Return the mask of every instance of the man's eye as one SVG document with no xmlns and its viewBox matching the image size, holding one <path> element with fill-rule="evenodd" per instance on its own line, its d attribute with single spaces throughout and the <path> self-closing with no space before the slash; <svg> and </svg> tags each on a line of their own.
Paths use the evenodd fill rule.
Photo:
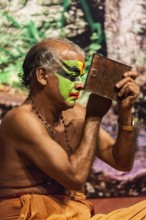
<svg viewBox="0 0 146 220">
<path fill-rule="evenodd" d="M 76 81 L 78 77 L 79 82 L 80 81 L 79 77 L 80 79 L 79 74 L 76 74 L 72 75 L 66 72 L 66 71 L 62 69 L 57 72 L 57 73 L 65 78 L 66 78 L 71 81 Z"/>
<path fill-rule="evenodd" d="M 68 76 L 68 79 L 71 81 L 75 81 L 77 77 L 75 76 Z"/>
<path fill-rule="evenodd" d="M 76 80 L 77 81 L 81 81 L 81 77 L 76 77 L 75 81 Z"/>
</svg>

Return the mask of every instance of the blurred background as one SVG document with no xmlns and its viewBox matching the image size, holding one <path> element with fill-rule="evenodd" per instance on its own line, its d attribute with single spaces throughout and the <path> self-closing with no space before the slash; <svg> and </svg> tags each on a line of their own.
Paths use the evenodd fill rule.
<svg viewBox="0 0 146 220">
<path fill-rule="evenodd" d="M 27 95 L 27 91 L 22 86 L 18 75 L 22 73 L 22 63 L 27 52 L 33 45 L 42 39 L 50 37 L 64 37 L 78 44 L 86 52 L 86 73 L 87 73 L 91 62 L 92 54 L 95 53 L 101 54 L 107 57 L 131 66 L 140 73 L 137 80 L 141 90 L 140 95 L 133 109 L 133 113 L 137 121 L 136 154 L 134 166 L 130 173 L 116 171 L 98 159 L 94 163 L 91 173 L 85 186 L 86 194 L 88 198 L 100 198 L 123 197 L 127 196 L 131 197 L 142 196 L 146 196 L 146 103 L 146 0 L 93 0 L 61 0 L 1 0 L 0 3 L 0 121 L 8 110 L 21 104 Z M 115 138 L 117 131 L 117 110 L 115 102 L 112 107 L 102 122 L 102 126 Z M 79 100 L 82 105 L 86 105 L 88 94 L 84 91 Z"/>
</svg>

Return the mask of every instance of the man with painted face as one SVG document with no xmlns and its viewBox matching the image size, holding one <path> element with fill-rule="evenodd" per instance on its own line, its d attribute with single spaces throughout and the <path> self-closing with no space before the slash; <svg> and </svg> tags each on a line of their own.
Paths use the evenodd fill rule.
<svg viewBox="0 0 146 220">
<path fill-rule="evenodd" d="M 132 167 L 134 158 L 135 135 L 134 128 L 132 124 L 132 107 L 139 93 L 139 89 L 134 80 L 137 74 L 131 71 L 124 74 L 123 79 L 115 85 L 119 90 L 119 96 L 124 96 L 123 101 L 118 103 L 119 121 L 117 139 L 115 140 L 104 130 L 100 126 L 103 117 L 107 112 L 111 106 L 111 101 L 91 93 L 85 110 L 75 101 L 78 99 L 80 90 L 84 88 L 81 78 L 84 73 L 85 59 L 83 51 L 76 45 L 69 41 L 51 38 L 42 41 L 31 48 L 26 57 L 23 64 L 23 70 L 22 81 L 25 86 L 29 88 L 29 95 L 22 105 L 8 112 L 3 119 L 0 128 L 0 159 L 1 163 L 0 168 L 0 219 L 19 219 L 24 220 L 29 219 L 65 220 L 69 219 L 78 220 L 93 220 L 116 219 L 120 220 L 133 219 L 132 216 L 143 216 L 144 218 L 133 218 L 136 219 L 144 219 L 146 209 L 146 202 L 143 201 L 133 207 L 105 215 L 98 214 L 94 215 L 92 205 L 86 200 L 83 187 L 88 176 L 94 160 L 96 156 L 103 160 L 108 164 L 116 169 L 129 172 Z"/>
</svg>

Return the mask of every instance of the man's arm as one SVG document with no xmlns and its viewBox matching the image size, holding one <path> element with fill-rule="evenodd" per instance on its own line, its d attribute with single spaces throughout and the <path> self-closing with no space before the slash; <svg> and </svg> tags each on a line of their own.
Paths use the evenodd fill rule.
<svg viewBox="0 0 146 220">
<path fill-rule="evenodd" d="M 108 164 L 115 168 L 119 170 L 128 171 L 132 168 L 134 160 L 135 148 L 136 139 L 135 128 L 131 129 L 124 129 L 129 127 L 126 126 L 132 126 L 132 108 L 135 101 L 139 93 L 139 88 L 136 84 L 133 78 L 137 77 L 135 72 L 127 72 L 124 78 L 117 84 L 117 88 L 119 88 L 119 96 L 123 97 L 123 100 L 120 102 L 118 102 L 118 134 L 116 140 L 114 141 L 110 135 L 102 129 L 100 130 L 99 139 L 99 143 L 97 149 L 97 156 L 107 163 Z"/>
<path fill-rule="evenodd" d="M 135 153 L 136 138 L 135 131 L 130 132 L 130 134 L 129 135 L 127 131 L 120 130 L 119 128 L 118 134 L 116 140 L 115 140 L 110 136 L 111 135 L 101 128 L 99 134 L 98 146 L 97 149 L 96 156 L 105 162 L 109 165 L 118 170 L 125 171 L 130 171 L 133 165 Z"/>
<path fill-rule="evenodd" d="M 9 113 L 5 118 L 3 122 L 3 128 L 8 135 L 15 150 L 20 155 L 30 161 L 50 177 L 54 179 L 61 184 L 68 188 L 76 190 L 80 190 L 83 184 L 86 180 L 88 176 L 90 170 L 95 156 L 97 135 L 98 131 L 99 131 L 100 121 L 103 116 L 108 110 L 111 104 L 111 102 L 107 100 L 104 104 L 104 111 L 98 111 L 94 108 L 90 107 L 95 103 L 95 107 L 101 98 L 95 95 L 91 95 L 87 107 L 86 116 L 83 128 L 82 135 L 80 142 L 74 153 L 68 158 L 67 154 L 61 145 L 60 145 L 50 137 L 46 129 L 42 123 L 37 117 L 34 113 L 28 111 L 27 112 L 25 108 L 21 107 Z M 8 123 L 14 119 L 12 124 Z"/>
</svg>

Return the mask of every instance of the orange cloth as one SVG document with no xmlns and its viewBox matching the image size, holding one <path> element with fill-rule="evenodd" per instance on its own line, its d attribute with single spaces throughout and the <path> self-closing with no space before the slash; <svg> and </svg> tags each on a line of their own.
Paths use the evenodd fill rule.
<svg viewBox="0 0 146 220">
<path fill-rule="evenodd" d="M 20 198 L 15 198 L 11 199 L 0 199 L 0 219 L 3 220 L 12 220 L 16 219 L 15 220 L 19 219 L 20 213 L 22 208 L 22 204 Z"/>
<path fill-rule="evenodd" d="M 0 200 L 0 219 L 3 220 L 146 220 L 146 200 L 145 200 L 127 208 L 121 209 L 116 210 L 108 214 L 97 214 L 91 217 L 91 205 L 85 198 L 84 194 L 81 193 L 77 193 L 74 195 L 65 196 L 67 195 L 49 196 L 33 194 L 28 194 L 24 195 L 19 198 L 11 199 Z"/>
</svg>

